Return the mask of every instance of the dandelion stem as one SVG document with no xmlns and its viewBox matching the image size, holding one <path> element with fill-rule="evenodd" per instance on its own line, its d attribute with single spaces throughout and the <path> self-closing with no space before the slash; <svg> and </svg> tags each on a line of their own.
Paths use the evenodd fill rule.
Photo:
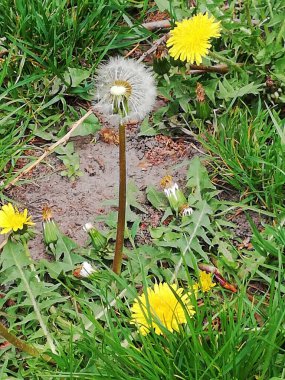
<svg viewBox="0 0 285 380">
<path fill-rule="evenodd" d="M 120 177 L 119 182 L 119 206 L 117 227 L 116 242 L 115 249 L 115 253 L 113 263 L 113 270 L 116 274 L 120 274 L 121 270 L 122 259 L 122 255 L 124 239 L 125 221 L 126 197 L 126 147 L 125 128 L 124 124 L 120 123 L 119 128 L 119 173 Z"/>
<path fill-rule="evenodd" d="M 240 73 L 243 73 L 243 71 L 240 66 L 240 65 L 225 57 L 216 52 L 210 51 L 209 50 L 208 54 L 210 57 L 214 59 L 227 64 L 228 66 L 237 71 Z"/>
<path fill-rule="evenodd" d="M 46 361 L 51 361 L 51 357 L 47 355 L 41 355 L 41 353 L 33 346 L 28 344 L 24 341 L 18 338 L 13 334 L 9 332 L 7 328 L 0 322 L 0 335 L 5 339 L 11 344 L 20 350 L 25 352 L 32 356 L 37 357 L 42 356 L 42 358 Z"/>
</svg>

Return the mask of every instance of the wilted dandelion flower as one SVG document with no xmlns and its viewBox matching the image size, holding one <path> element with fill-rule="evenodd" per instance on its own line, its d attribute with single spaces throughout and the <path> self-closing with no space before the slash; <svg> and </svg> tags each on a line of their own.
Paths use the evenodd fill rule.
<svg viewBox="0 0 285 380">
<path fill-rule="evenodd" d="M 96 271 L 92 266 L 91 264 L 87 262 L 83 262 L 80 266 L 73 271 L 73 275 L 78 278 L 87 278 L 91 276 L 92 274 L 96 272 Z"/>
<path fill-rule="evenodd" d="M 187 203 L 186 199 L 183 193 L 179 187 L 177 183 L 173 182 L 173 180 L 172 176 L 168 175 L 164 177 L 163 177 L 161 181 L 160 182 L 161 187 L 164 189 L 164 192 L 169 201 L 169 203 L 172 209 L 177 212 Z"/>
<path fill-rule="evenodd" d="M 207 292 L 211 290 L 211 288 L 217 285 L 213 282 L 212 281 L 212 277 L 211 273 L 208 273 L 204 271 L 200 271 L 199 276 L 199 282 L 193 285 L 193 288 L 196 293 L 199 289 L 203 292 Z"/>
<path fill-rule="evenodd" d="M 202 57 L 206 56 L 211 46 L 210 38 L 216 38 L 220 36 L 220 22 L 216 22 L 213 16 L 209 16 L 206 14 L 199 13 L 199 14 L 189 19 L 186 19 L 176 23 L 176 27 L 170 31 L 170 37 L 167 42 L 167 46 L 170 48 L 169 53 L 174 59 L 178 59 L 189 62 L 191 64 L 196 63 L 199 65 L 202 61 Z"/>
<path fill-rule="evenodd" d="M 123 123 L 131 119 L 141 120 L 152 110 L 156 96 L 156 91 L 154 79 L 151 70 L 145 67 L 145 65 L 134 60 L 120 57 L 112 58 L 105 64 L 99 66 L 96 77 L 96 93 L 93 108 L 105 116 L 112 122 Z"/>
<path fill-rule="evenodd" d="M 17 208 L 15 207 L 10 203 L 7 204 L 2 206 L 2 208 L 0 211 L 0 228 L 2 228 L 1 234 L 10 233 L 8 232 L 13 231 L 15 232 L 19 230 L 21 230 L 26 226 L 30 225 L 30 226 L 35 224 L 31 221 L 31 216 L 28 216 L 28 212 L 26 208 L 23 212 L 19 212 Z"/>
<path fill-rule="evenodd" d="M 187 312 L 190 317 L 195 314 L 194 308 L 188 295 L 186 294 L 182 295 L 184 290 L 176 285 L 169 285 L 166 283 L 154 284 L 154 289 L 148 288 L 147 291 L 147 295 L 143 294 L 136 299 L 131 309 L 132 317 L 131 323 L 137 325 L 141 334 L 145 335 L 150 332 L 150 328 L 154 329 L 155 333 L 159 335 L 163 333 L 161 327 L 163 326 L 171 332 L 175 331 L 179 331 L 179 324 L 183 324 L 187 322 Z"/>
<path fill-rule="evenodd" d="M 88 233 L 91 239 L 93 247 L 96 252 L 106 247 L 107 243 L 107 238 L 99 231 L 89 222 L 90 223 L 86 223 L 83 227 L 84 231 Z"/>
<path fill-rule="evenodd" d="M 43 229 L 43 240 L 47 247 L 52 248 L 54 247 L 54 243 L 56 243 L 60 234 L 60 231 L 55 221 L 54 221 L 51 208 L 47 205 L 44 205 L 42 212 L 42 217 L 43 223 L 42 221 Z"/>
</svg>

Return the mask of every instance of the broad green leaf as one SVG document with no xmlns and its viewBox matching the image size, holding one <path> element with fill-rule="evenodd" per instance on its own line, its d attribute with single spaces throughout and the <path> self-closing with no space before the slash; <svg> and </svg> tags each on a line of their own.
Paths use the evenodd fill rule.
<svg viewBox="0 0 285 380">
<path fill-rule="evenodd" d="M 166 196 L 165 195 L 162 191 L 158 191 L 152 186 L 148 186 L 146 190 L 147 198 L 150 203 L 151 203 L 153 207 L 159 210 L 165 210 L 167 207 L 169 203 Z"/>
<path fill-rule="evenodd" d="M 90 74 L 90 70 L 74 68 L 68 68 L 68 72 L 66 72 L 64 76 L 67 81 L 67 82 L 71 84 L 71 87 L 76 87 L 86 79 L 89 78 Z"/>
<path fill-rule="evenodd" d="M 214 189 L 215 191 L 215 187 L 211 182 L 209 178 L 208 173 L 206 169 L 202 164 L 200 158 L 196 157 L 191 160 L 189 164 L 189 168 L 187 172 L 187 187 L 191 188 L 192 192 L 197 199 L 201 199 L 203 191 Z"/>
<path fill-rule="evenodd" d="M 141 124 L 140 127 L 140 131 L 138 135 L 139 136 L 154 136 L 158 133 L 156 129 L 152 127 L 149 123 L 149 119 L 147 118 L 145 118 Z"/>
<path fill-rule="evenodd" d="M 101 129 L 101 126 L 97 117 L 93 114 L 91 114 L 88 118 L 83 121 L 75 130 L 72 134 L 71 136 L 73 137 L 80 136 L 86 136 L 91 134 L 95 134 L 97 132 Z"/>
</svg>

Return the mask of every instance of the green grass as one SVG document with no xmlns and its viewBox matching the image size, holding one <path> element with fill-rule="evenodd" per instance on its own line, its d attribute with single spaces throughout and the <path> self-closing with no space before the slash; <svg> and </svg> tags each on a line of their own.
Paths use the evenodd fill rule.
<svg viewBox="0 0 285 380">
<path fill-rule="evenodd" d="M 139 2 L 143 8 L 138 11 L 129 3 L 113 0 L 84 1 L 51 0 L 32 0 L 28 2 L 20 0 L 15 1 L 11 7 L 11 1 L 3 0 L 1 4 L 0 25 L 0 50 L 5 52 L 0 62 L 0 128 L 1 150 L 0 154 L 1 186 L 13 179 L 13 171 L 18 158 L 22 157 L 23 151 L 29 142 L 35 136 L 43 137 L 46 141 L 55 140 L 58 132 L 62 135 L 80 113 L 80 107 L 88 107 L 86 101 L 92 99 L 93 86 L 92 81 L 97 65 L 108 53 L 117 52 L 147 38 L 152 34 L 140 26 L 139 12 L 145 12 L 146 2 Z M 136 14 L 136 20 L 131 14 Z M 45 135 L 41 132 L 51 133 Z"/>
<path fill-rule="evenodd" d="M 14 178 L 24 165 L 34 159 L 34 150 L 41 152 L 65 133 L 71 125 L 89 106 L 93 91 L 93 77 L 101 60 L 113 54 L 123 54 L 138 42 L 152 40 L 153 35 L 140 26 L 148 11 L 169 9 L 172 19 L 180 19 L 193 13 L 207 10 L 223 22 L 222 37 L 213 42 L 215 51 L 242 64 L 242 74 L 231 71 L 225 74 L 209 73 L 188 75 L 181 65 L 159 79 L 160 91 L 170 101 L 155 114 L 150 136 L 156 133 L 156 125 L 164 124 L 169 135 L 172 129 L 189 132 L 193 119 L 201 128 L 200 141 L 212 155 L 213 174 L 240 193 L 243 202 L 229 205 L 216 197 L 219 191 L 212 185 L 204 167 L 193 160 L 187 173 L 188 203 L 195 209 L 190 219 L 184 221 L 174 213 L 171 222 L 150 230 L 152 238 L 151 245 L 136 247 L 135 233 L 140 223 L 139 215 L 127 222 L 132 249 L 125 249 L 128 259 L 124 262 L 122 277 L 115 276 L 109 269 L 116 224 L 116 214 L 100 219 L 109 225 L 109 239 L 107 251 L 95 252 L 91 247 L 81 248 L 62 233 L 53 244 L 55 260 L 32 262 L 27 258 L 28 249 L 24 243 L 29 234 L 15 234 L 0 254 L 0 275 L 4 296 L 0 298 L 1 316 L 13 334 L 51 355 L 54 362 L 49 364 L 40 358 L 31 358 L 11 346 L 0 348 L 0 379 L 121 379 L 166 380 L 170 379 L 273 380 L 285 379 L 285 328 L 284 245 L 285 134 L 282 112 L 284 101 L 284 55 L 282 51 L 284 32 L 283 2 L 279 0 L 246 3 L 237 6 L 233 1 L 227 9 L 221 10 L 221 1 L 199 2 L 194 11 L 183 0 L 151 2 L 144 0 L 13 0 L 1 0 L 0 27 L 0 77 L 0 191 Z M 130 324 L 130 308 L 140 291 L 158 281 L 170 281 L 180 261 L 177 281 L 186 291 L 197 277 L 197 264 L 213 261 L 227 280 L 239 288 L 237 293 L 230 293 L 217 284 L 209 293 L 200 295 L 199 302 L 193 301 L 197 313 L 177 332 L 157 336 L 152 332 L 146 336 L 139 335 L 135 326 Z M 229 209 L 241 207 L 246 211 L 248 203 L 256 210 L 260 207 L 265 215 L 276 215 L 261 232 L 249 218 L 252 229 L 252 249 L 236 249 L 235 225 L 227 221 Z M 205 88 L 209 111 L 203 119 L 198 119 L 195 86 L 198 80 Z M 75 267 L 85 259 L 99 268 L 92 279 L 77 279 L 72 274 Z M 148 190 L 147 196 L 153 207 L 172 215 L 165 195 L 153 188 Z M 64 149 L 68 150 L 70 158 L 70 176 L 77 175 L 72 171 L 73 147 L 69 144 L 60 152 L 60 157 L 65 157 Z M 56 347 L 56 355 L 48 352 L 45 328 Z M 136 195 L 132 193 L 130 213 L 138 207 Z M 219 63 L 206 58 L 205 65 Z M 91 124 L 97 124 L 94 116 Z M 1 202 L 7 196 L 1 194 Z"/>
<path fill-rule="evenodd" d="M 259 109 L 253 114 L 247 110 L 237 107 L 231 111 L 216 119 L 216 125 L 213 132 L 203 131 L 206 135 L 205 139 L 201 138 L 201 142 L 212 154 L 214 158 L 212 162 L 215 170 L 222 179 L 240 192 L 242 197 L 246 199 L 250 202 L 258 202 L 261 206 L 271 210 L 276 210 L 284 205 L 285 167 L 284 155 L 285 151 L 284 136 L 282 136 L 282 121 L 274 110 L 270 115 L 267 110 Z"/>
<path fill-rule="evenodd" d="M 254 304 L 247 299 L 246 289 L 248 283 L 240 284 L 238 296 L 225 292 L 221 293 L 213 291 L 203 297 L 203 304 L 196 308 L 196 313 L 193 318 L 189 318 L 186 326 L 181 327 L 179 332 L 171 333 L 167 331 L 161 337 L 152 333 L 141 337 L 129 324 L 130 313 L 126 301 L 118 301 L 115 310 L 111 308 L 106 314 L 105 322 L 97 322 L 91 302 L 77 298 L 83 312 L 83 320 L 90 321 L 88 331 L 84 328 L 70 331 L 70 341 L 58 346 L 59 354 L 52 356 L 56 364 L 52 370 L 45 364 L 36 360 L 28 370 L 21 369 L 23 378 L 27 378 L 31 372 L 38 379 L 67 378 L 71 376 L 76 379 L 123 379 L 132 380 L 136 379 L 153 380 L 184 379 L 209 380 L 213 379 L 230 380 L 264 380 L 276 378 L 284 379 L 285 339 L 284 321 L 285 313 L 284 295 L 272 286 L 264 296 L 256 296 Z M 129 281 L 120 280 L 116 286 L 125 286 L 129 295 L 136 293 Z M 99 282 L 86 285 L 97 294 L 100 286 Z M 108 305 L 110 298 L 106 299 L 101 291 L 102 303 Z"/>
<path fill-rule="evenodd" d="M 84 65 L 84 61 L 96 65 L 107 51 L 127 46 L 146 37 L 146 31 L 137 27 L 135 32 L 129 26 L 132 26 L 132 18 L 127 15 L 127 8 L 122 2 L 114 0 L 102 1 L 104 0 L 92 1 L 85 0 L 81 1 L 54 0 L 50 1 L 46 0 L 42 1 L 32 0 L 28 2 L 21 0 L 16 0 L 12 7 L 9 0 L 3 0 L 1 4 L 0 27 L 1 35 L 6 37 L 5 45 L 10 49 L 20 50 L 25 54 L 32 65 L 37 65 L 42 69 L 50 70 L 55 74 L 60 73 L 61 69 L 69 66 Z M 125 18 L 129 20 L 130 25 L 124 23 Z"/>
</svg>

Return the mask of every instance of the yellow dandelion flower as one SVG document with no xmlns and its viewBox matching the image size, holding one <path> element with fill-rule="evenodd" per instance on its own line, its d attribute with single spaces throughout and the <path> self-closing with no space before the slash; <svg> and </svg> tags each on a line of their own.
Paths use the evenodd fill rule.
<svg viewBox="0 0 285 380">
<path fill-rule="evenodd" d="M 190 19 L 186 19 L 176 23 L 176 27 L 170 31 L 170 37 L 167 42 L 167 46 L 170 47 L 169 54 L 175 59 L 185 60 L 191 64 L 196 63 L 199 65 L 202 61 L 202 57 L 206 56 L 211 46 L 210 41 L 209 43 L 210 38 L 216 38 L 220 36 L 220 22 L 216 22 L 213 16 L 204 15 L 200 13 Z"/>
<path fill-rule="evenodd" d="M 200 271 L 199 278 L 199 282 L 193 285 L 193 289 L 195 293 L 198 292 L 199 288 L 202 292 L 207 292 L 211 290 L 215 285 L 216 287 L 216 283 L 212 282 L 212 278 L 211 273 L 208 273 L 204 271 Z"/>
<path fill-rule="evenodd" d="M 19 212 L 17 208 L 15 207 L 14 209 L 13 204 L 9 203 L 7 204 L 2 206 L 2 208 L 0 211 L 0 228 L 2 228 L 1 234 L 9 233 L 10 231 L 14 231 L 21 230 L 26 226 L 30 225 L 34 225 L 34 223 L 30 220 L 31 218 L 28 214 L 28 212 L 26 208 L 23 212 Z"/>
<path fill-rule="evenodd" d="M 132 317 L 131 323 L 137 325 L 141 334 L 145 335 L 150 332 L 151 327 L 154 329 L 155 333 L 159 335 L 163 333 L 161 327 L 163 326 L 171 332 L 175 331 L 179 331 L 179 324 L 187 323 L 187 311 L 189 316 L 195 314 L 194 308 L 188 295 L 186 294 L 182 295 L 184 289 L 180 288 L 176 285 L 169 285 L 166 283 L 154 284 L 154 289 L 148 288 L 147 291 L 147 295 L 143 294 L 136 299 L 131 309 Z M 177 294 L 178 300 L 176 297 Z"/>
</svg>

